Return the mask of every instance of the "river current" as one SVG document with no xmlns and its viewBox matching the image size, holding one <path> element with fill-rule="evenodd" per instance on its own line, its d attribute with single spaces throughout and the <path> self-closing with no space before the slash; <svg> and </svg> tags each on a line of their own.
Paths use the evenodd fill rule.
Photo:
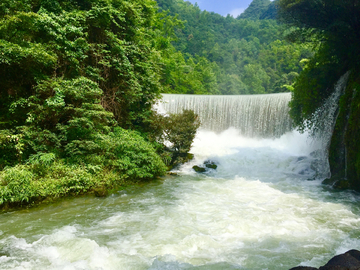
<svg viewBox="0 0 360 270">
<path fill-rule="evenodd" d="M 301 265 L 318 267 L 325 264 L 332 256 L 360 246 L 360 197 L 354 192 L 335 192 L 321 184 L 324 175 L 319 157 L 315 153 L 319 145 L 305 134 L 300 134 L 296 131 L 288 132 L 278 138 L 267 139 L 245 138 L 235 129 L 231 128 L 220 133 L 203 130 L 199 130 L 192 149 L 196 159 L 176 170 L 177 176 L 168 176 L 158 180 L 118 192 L 106 198 L 85 197 L 63 200 L 56 203 L 23 210 L 0 214 L 0 269 L 47 269 L 71 270 L 90 269 L 98 270 L 127 269 L 135 270 L 174 269 L 273 269 L 279 270 Z M 200 165 L 207 160 L 213 160 L 219 167 L 202 174 L 194 173 L 192 165 Z"/>
</svg>

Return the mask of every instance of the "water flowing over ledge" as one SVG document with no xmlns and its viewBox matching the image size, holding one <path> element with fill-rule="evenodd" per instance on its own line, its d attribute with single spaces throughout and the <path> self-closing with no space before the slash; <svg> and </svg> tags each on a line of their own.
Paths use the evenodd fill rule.
<svg viewBox="0 0 360 270">
<path fill-rule="evenodd" d="M 288 104 L 291 98 L 291 93 L 282 93 L 278 94 L 252 95 L 219 96 L 209 95 L 191 95 L 163 94 L 161 106 L 163 110 L 169 113 L 180 113 L 184 109 L 190 109 L 199 115 L 202 124 L 202 128 L 216 132 L 223 131 L 231 127 L 235 128 L 240 131 L 241 135 L 248 137 L 259 137 L 264 138 L 279 137 L 292 129 L 292 122 L 289 116 L 289 108 Z"/>
</svg>

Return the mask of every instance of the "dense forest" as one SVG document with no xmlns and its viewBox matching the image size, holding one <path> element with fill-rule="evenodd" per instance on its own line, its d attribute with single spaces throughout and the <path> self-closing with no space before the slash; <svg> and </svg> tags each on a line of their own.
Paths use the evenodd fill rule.
<svg viewBox="0 0 360 270">
<path fill-rule="evenodd" d="M 166 165 L 173 166 L 186 156 L 199 123 L 194 113 L 188 110 L 179 115 L 161 116 L 151 109 L 165 87 L 160 82 L 163 75 L 163 64 L 170 55 L 171 48 L 172 30 L 165 27 L 170 18 L 157 12 L 156 2 L 151 0 L 114 0 L 110 1 L 96 0 L 43 1 L 35 0 L 14 1 L 7 0 L 0 3 L 0 176 L 0 205 L 15 205 L 92 191 L 100 195 L 115 187 L 163 175 L 167 169 Z M 172 147 L 165 147 L 164 140 L 171 141 Z"/>
<path fill-rule="evenodd" d="M 303 68 L 302 60 L 310 58 L 313 54 L 311 46 L 293 43 L 284 39 L 284 26 L 276 22 L 276 4 L 268 0 L 254 0 L 245 12 L 236 19 L 230 16 L 224 17 L 213 12 L 201 11 L 198 6 L 181 0 L 157 0 L 160 10 L 174 16 L 182 22 L 180 25 L 168 25 L 175 28 L 176 39 L 172 43 L 177 51 L 176 56 L 166 64 L 166 77 L 163 77 L 163 82 L 167 87 L 166 92 L 196 94 L 257 94 L 283 92 L 288 92 L 291 85 Z M 178 75 L 178 71 L 182 69 L 188 74 L 181 79 L 182 72 Z"/>
</svg>

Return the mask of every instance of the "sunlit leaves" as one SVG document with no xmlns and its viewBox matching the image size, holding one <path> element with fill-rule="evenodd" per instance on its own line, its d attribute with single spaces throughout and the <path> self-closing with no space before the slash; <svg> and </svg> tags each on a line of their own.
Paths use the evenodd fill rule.
<svg viewBox="0 0 360 270">
<path fill-rule="evenodd" d="M 289 39 L 296 42 L 308 42 L 312 47 L 316 49 L 316 53 L 306 64 L 303 71 L 295 82 L 294 87 L 293 98 L 291 102 L 291 113 L 296 123 L 303 128 L 312 127 L 317 124 L 313 116 L 315 112 L 325 101 L 331 94 L 334 89 L 333 85 L 338 78 L 349 70 L 359 70 L 360 56 L 360 50 L 358 45 L 360 41 L 359 31 L 360 27 L 360 7 L 357 2 L 352 0 L 334 1 L 330 1 L 320 0 L 316 1 L 306 0 L 280 0 L 279 3 L 281 17 L 282 21 L 289 25 L 291 30 L 288 35 Z"/>
</svg>

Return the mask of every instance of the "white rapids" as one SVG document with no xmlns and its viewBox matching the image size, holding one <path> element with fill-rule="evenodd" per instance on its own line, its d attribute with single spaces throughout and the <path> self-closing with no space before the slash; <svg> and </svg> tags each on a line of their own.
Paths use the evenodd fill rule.
<svg viewBox="0 0 360 270">
<path fill-rule="evenodd" d="M 352 192 L 334 193 L 321 186 L 316 169 L 317 159 L 311 155 L 318 145 L 308 140 L 306 135 L 295 132 L 287 133 L 277 139 L 254 139 L 241 137 L 236 129 L 230 129 L 219 134 L 203 130 L 198 133 L 192 150 L 196 159 L 176 170 L 179 176 L 170 176 L 142 187 L 130 188 L 104 199 L 88 197 L 65 200 L 56 204 L 20 211 L 5 213 L 0 216 L 0 269 L 66 269 L 71 270 L 86 269 L 103 270 L 122 269 L 288 269 L 297 265 L 307 265 L 319 267 L 334 255 L 360 246 L 360 224 L 358 196 Z M 219 167 L 204 174 L 197 174 L 190 168 L 211 158 Z"/>
<path fill-rule="evenodd" d="M 319 267 L 335 255 L 349 250 L 360 248 L 360 196 L 352 192 L 335 192 L 320 183 L 328 174 L 328 166 L 324 156 L 323 141 L 308 138 L 307 134 L 302 134 L 290 130 L 288 124 L 276 126 L 282 130 L 268 133 L 270 125 L 266 124 L 266 131 L 253 135 L 247 134 L 241 126 L 210 131 L 204 126 L 198 132 L 191 151 L 195 155 L 195 159 L 175 170 L 178 176 L 169 176 L 140 186 L 130 187 L 106 198 L 85 197 L 63 200 L 56 203 L 25 210 L 2 213 L 0 217 L 0 269 L 33 270 L 120 270 L 178 270 L 182 269 L 201 270 L 253 269 L 284 270 L 300 265 Z M 268 110 L 260 110 L 265 118 L 274 114 L 271 121 L 276 124 L 287 104 L 279 105 L 277 97 L 254 98 L 261 103 L 271 100 Z M 202 165 L 207 159 L 219 165 L 216 170 L 210 169 L 205 173 L 197 173 L 191 168 L 195 165 Z M 237 99 L 249 104 L 251 97 L 242 98 Z M 258 115 L 259 110 L 252 110 L 250 105 L 247 109 Z M 223 99 L 220 103 L 236 105 Z M 272 109 L 271 101 L 276 103 L 276 110 Z M 284 123 L 289 123 L 286 115 Z M 282 95 L 281 100 L 289 98 Z"/>
</svg>

